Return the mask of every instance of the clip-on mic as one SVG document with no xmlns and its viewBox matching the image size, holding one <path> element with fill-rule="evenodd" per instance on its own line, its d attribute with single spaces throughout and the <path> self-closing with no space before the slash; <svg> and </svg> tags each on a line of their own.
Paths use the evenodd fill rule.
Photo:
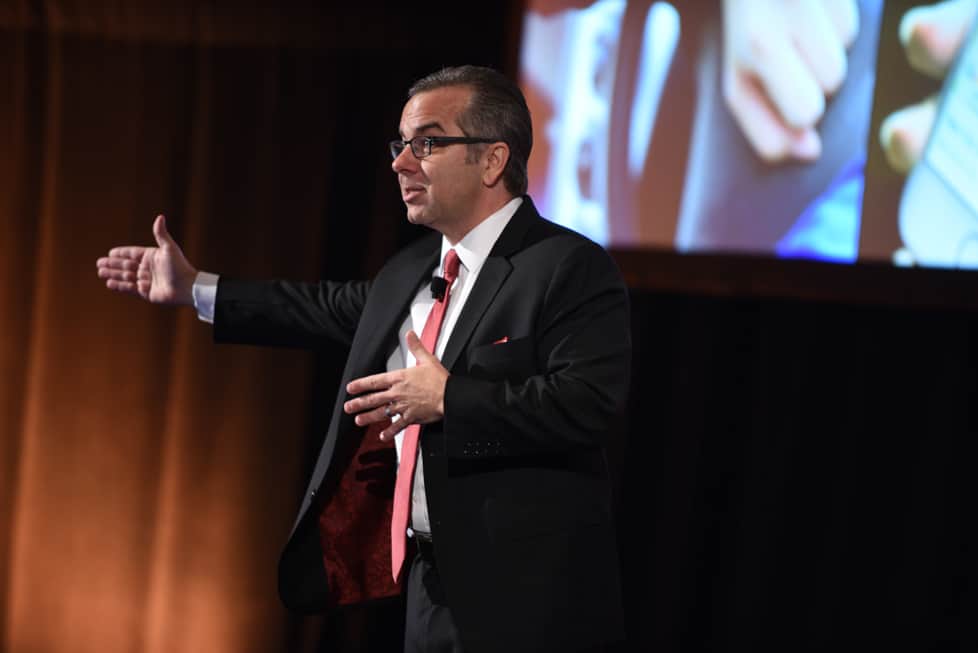
<svg viewBox="0 0 978 653">
<path fill-rule="evenodd" d="M 444 299 L 448 286 L 446 279 L 439 276 L 434 276 L 431 280 L 430 287 L 431 293 L 433 298 L 439 301 Z"/>
</svg>

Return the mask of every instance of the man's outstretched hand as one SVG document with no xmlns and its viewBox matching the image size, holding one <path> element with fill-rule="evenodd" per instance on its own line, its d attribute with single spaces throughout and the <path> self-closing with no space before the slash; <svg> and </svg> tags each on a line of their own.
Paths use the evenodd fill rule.
<svg viewBox="0 0 978 653">
<path fill-rule="evenodd" d="M 139 296 L 151 303 L 173 305 L 193 305 L 192 287 L 198 272 L 187 260 L 180 248 L 167 231 L 165 217 L 159 214 L 153 225 L 153 234 L 158 247 L 124 246 L 111 248 L 107 257 L 100 258 L 96 261 L 98 277 L 105 280 L 106 287 L 112 290 Z"/>
</svg>

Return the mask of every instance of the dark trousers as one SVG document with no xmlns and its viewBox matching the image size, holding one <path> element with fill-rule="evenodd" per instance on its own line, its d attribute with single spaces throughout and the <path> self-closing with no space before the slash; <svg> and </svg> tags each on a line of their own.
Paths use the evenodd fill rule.
<svg viewBox="0 0 978 653">
<path fill-rule="evenodd" d="M 404 653 L 463 653 L 461 641 L 449 608 L 446 603 L 437 569 L 431 556 L 419 555 L 415 556 L 410 568 L 407 580 L 407 590 Z"/>
</svg>

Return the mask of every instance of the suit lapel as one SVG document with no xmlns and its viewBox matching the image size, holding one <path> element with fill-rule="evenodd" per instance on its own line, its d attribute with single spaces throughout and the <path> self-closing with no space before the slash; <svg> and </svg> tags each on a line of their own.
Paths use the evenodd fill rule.
<svg viewBox="0 0 978 653">
<path fill-rule="evenodd" d="M 490 256 L 486 261 L 456 323 L 441 359 L 442 365 L 447 369 L 451 369 L 463 348 L 468 341 L 475 326 L 480 322 L 481 318 L 512 269 L 511 263 L 504 258 L 495 258 Z"/>
<path fill-rule="evenodd" d="M 474 330 L 512 270 L 510 256 L 521 248 L 527 231 L 533 219 L 540 217 L 528 195 L 523 197 L 523 202 L 498 239 L 487 258 L 472 290 L 455 325 L 441 360 L 443 366 L 450 371 L 469 340 Z"/>
<path fill-rule="evenodd" d="M 433 248 L 419 251 L 418 255 L 393 269 L 382 279 L 378 279 L 374 289 L 377 301 L 372 304 L 372 310 L 363 314 L 363 325 L 371 325 L 359 347 L 351 349 L 351 360 L 363 360 L 368 368 L 376 367 L 378 358 L 389 355 L 390 344 L 395 337 L 421 284 L 437 265 L 440 248 L 438 238 Z"/>
</svg>

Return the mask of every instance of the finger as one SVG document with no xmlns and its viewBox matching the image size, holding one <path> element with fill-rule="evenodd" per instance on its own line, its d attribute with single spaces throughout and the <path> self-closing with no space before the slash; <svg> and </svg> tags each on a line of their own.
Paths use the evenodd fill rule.
<svg viewBox="0 0 978 653">
<path fill-rule="evenodd" d="M 410 424 L 409 420 L 403 417 L 396 421 L 392 422 L 389 426 L 382 430 L 379 437 L 383 441 L 388 441 L 392 439 Z"/>
<path fill-rule="evenodd" d="M 113 248 L 109 252 L 109 258 L 114 259 L 128 259 L 138 261 L 142 259 L 147 249 L 146 247 L 138 246 L 122 246 Z"/>
<path fill-rule="evenodd" d="M 831 22 L 839 39 L 847 49 L 853 44 L 858 34 L 860 26 L 859 17 L 859 10 L 856 0 L 823 0 L 823 4 L 827 17 Z"/>
<path fill-rule="evenodd" d="M 397 411 L 391 410 L 386 410 L 387 406 L 385 405 L 379 408 L 375 408 L 359 414 L 353 420 L 357 426 L 368 426 L 371 424 L 378 424 L 382 422 L 390 422 L 394 416 L 401 416 Z M 398 420 L 403 419 L 399 417 Z"/>
<path fill-rule="evenodd" d="M 401 378 L 401 371 L 399 370 L 394 372 L 390 372 L 373 375 L 356 379 L 348 383 L 346 389 L 349 394 L 361 394 L 365 392 L 387 390 L 397 381 Z"/>
<path fill-rule="evenodd" d="M 825 94 L 832 94 L 843 84 L 847 71 L 847 60 L 845 46 L 838 33 L 836 27 L 826 12 L 827 8 L 820 0 L 804 0 L 797 5 L 797 15 L 793 22 L 792 38 L 800 54 L 821 90 Z"/>
<path fill-rule="evenodd" d="M 935 95 L 917 104 L 906 107 L 888 116 L 880 126 L 880 141 L 888 162 L 895 171 L 904 174 L 908 173 L 922 155 L 937 113 L 937 96 Z"/>
<path fill-rule="evenodd" d="M 164 215 L 160 214 L 156 218 L 153 225 L 153 234 L 157 244 L 161 248 L 165 246 L 175 246 L 176 244 L 172 237 L 169 233 L 166 226 L 166 219 Z"/>
<path fill-rule="evenodd" d="M 97 272 L 98 278 L 109 280 L 128 282 L 135 282 L 137 279 L 137 273 L 134 271 L 129 271 L 106 268 L 99 268 Z"/>
<path fill-rule="evenodd" d="M 114 280 L 110 280 L 106 281 L 106 287 L 111 290 L 131 294 L 138 294 L 138 290 L 135 283 Z"/>
<path fill-rule="evenodd" d="M 355 423 L 359 426 L 365 426 L 390 420 L 391 418 L 383 408 L 377 408 L 372 410 L 360 413 L 355 418 Z"/>
<path fill-rule="evenodd" d="M 410 351 L 414 355 L 417 360 L 428 359 L 434 358 L 433 354 L 427 350 L 421 340 L 413 330 L 409 330 L 406 336 L 406 341 Z"/>
<path fill-rule="evenodd" d="M 394 391 L 388 390 L 381 392 L 375 392 L 358 397 L 347 401 L 344 405 L 344 411 L 348 414 L 358 413 L 375 408 L 385 406 L 397 400 Z"/>
<path fill-rule="evenodd" d="M 735 78 L 725 85 L 724 89 L 728 105 L 735 120 L 754 151 L 765 161 L 772 163 L 787 159 L 797 159 L 803 161 L 814 161 L 821 155 L 821 141 L 815 129 L 793 130 L 786 125 L 771 105 L 755 80 L 750 79 L 743 75 L 734 73 Z"/>
<path fill-rule="evenodd" d="M 769 97 L 773 106 L 787 126 L 799 129 L 813 127 L 822 116 L 825 106 L 824 95 L 815 77 L 797 50 L 784 34 L 771 34 L 770 38 L 775 42 L 753 50 L 751 54 L 748 69 L 753 71 Z"/>
<path fill-rule="evenodd" d="M 942 80 L 953 61 L 978 13 L 978 0 L 953 0 L 933 5 L 913 8 L 906 13 L 901 20 L 899 28 L 899 37 L 905 49 L 909 63 L 918 71 Z"/>
<path fill-rule="evenodd" d="M 96 260 L 97 269 L 130 270 L 136 270 L 139 266 L 139 262 L 134 260 L 121 258 L 103 257 Z"/>
</svg>

